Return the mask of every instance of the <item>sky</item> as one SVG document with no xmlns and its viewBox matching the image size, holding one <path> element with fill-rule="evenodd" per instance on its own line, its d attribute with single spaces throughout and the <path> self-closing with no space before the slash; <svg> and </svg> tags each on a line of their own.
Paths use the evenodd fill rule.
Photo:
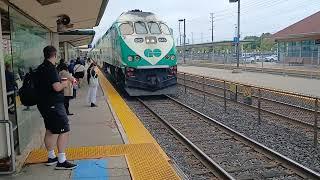
<svg viewBox="0 0 320 180">
<path fill-rule="evenodd" d="M 122 12 L 137 9 L 148 12 L 152 12 L 156 14 L 173 29 L 175 41 L 178 42 L 179 32 L 179 19 L 186 19 L 186 41 L 190 43 L 198 43 L 211 42 L 211 26 L 210 13 L 213 13 L 214 19 L 214 41 L 232 40 L 235 35 L 237 20 L 237 3 L 229 3 L 229 0 L 145 0 L 109 0 L 106 10 L 100 22 L 99 26 L 95 27 L 96 35 L 93 41 L 95 43 L 103 35 Z M 269 32 L 274 33 L 308 16 L 320 11 L 320 0 L 241 0 L 241 20 L 240 25 L 241 39 L 246 36 L 255 35 L 259 36 L 263 33 Z M 180 28 L 183 28 L 182 23 Z"/>
</svg>

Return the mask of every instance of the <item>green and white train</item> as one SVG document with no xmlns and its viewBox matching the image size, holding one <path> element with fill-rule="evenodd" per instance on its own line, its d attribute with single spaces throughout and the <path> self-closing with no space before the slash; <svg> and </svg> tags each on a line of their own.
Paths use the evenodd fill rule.
<svg viewBox="0 0 320 180">
<path fill-rule="evenodd" d="M 112 25 L 101 39 L 97 42 L 92 51 L 92 58 L 100 64 L 106 73 L 110 74 L 117 83 L 123 86 L 130 96 L 158 95 L 167 94 L 173 94 L 176 92 L 177 80 L 177 63 L 176 50 L 173 37 L 171 31 L 168 26 L 153 13 L 149 12 L 143 12 L 139 10 L 134 10 L 121 14 L 120 16 Z"/>
</svg>

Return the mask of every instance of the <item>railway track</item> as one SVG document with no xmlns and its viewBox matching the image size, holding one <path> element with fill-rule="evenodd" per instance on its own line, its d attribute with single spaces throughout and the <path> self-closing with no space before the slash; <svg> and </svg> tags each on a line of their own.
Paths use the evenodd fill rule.
<svg viewBox="0 0 320 180">
<path fill-rule="evenodd" d="M 287 94 L 261 88 L 260 106 L 260 110 L 267 113 L 286 119 L 289 121 L 310 129 L 315 131 L 315 114 L 320 117 L 320 112 L 316 113 L 314 109 L 315 104 L 315 100 L 311 98 L 289 94 Z M 195 90 L 205 94 L 215 96 L 230 101 L 230 92 L 227 86 L 231 83 L 227 81 L 225 87 L 224 86 L 224 82 L 220 80 L 216 80 L 208 78 L 204 78 L 199 76 L 188 75 L 184 77 L 180 73 L 178 83 L 183 86 L 186 86 L 187 88 Z M 252 108 L 259 110 L 259 104 L 258 89 L 253 87 L 252 104 L 253 105 L 249 105 L 242 102 L 244 98 L 243 93 L 239 89 L 237 96 L 237 101 L 233 101 Z M 317 130 L 320 131 L 320 123 L 317 123 Z M 223 88 L 227 88 L 225 93 Z M 226 92 L 226 97 L 223 96 Z"/>
<path fill-rule="evenodd" d="M 204 158 L 202 160 L 202 156 L 195 151 L 188 143 L 184 142 L 182 138 L 180 138 L 174 134 L 174 132 L 167 128 L 165 124 L 153 113 L 140 102 L 126 97 L 126 101 L 146 127 L 152 134 L 158 142 L 178 167 L 184 173 L 186 177 L 182 176 L 182 179 L 220 179 L 224 178 L 217 174 L 215 169 L 210 169 Z"/>
<path fill-rule="evenodd" d="M 173 134 L 191 149 L 206 167 L 217 177 L 225 179 L 319 179 L 320 175 L 313 171 L 274 151 L 241 134 L 205 115 L 169 97 L 151 99 L 147 98 L 139 100 L 143 106 L 155 116 L 157 120 L 164 124 L 170 131 Z"/>
</svg>

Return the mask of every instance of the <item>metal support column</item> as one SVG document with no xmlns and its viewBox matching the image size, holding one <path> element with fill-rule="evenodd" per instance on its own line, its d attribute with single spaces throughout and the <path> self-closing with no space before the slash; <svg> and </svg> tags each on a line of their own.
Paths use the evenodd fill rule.
<svg viewBox="0 0 320 180">
<path fill-rule="evenodd" d="M 68 47 L 67 42 L 65 42 L 63 43 L 64 47 L 64 58 L 66 62 L 69 61 L 68 56 Z"/>
<path fill-rule="evenodd" d="M 11 163 L 10 161 L 11 166 L 12 166 L 10 170 L 6 172 L 0 172 L 0 174 L 9 174 L 14 172 L 15 170 L 15 158 L 12 134 L 12 125 L 10 121 L 9 122 L 8 107 L 7 96 L 6 85 L 5 74 L 3 50 L 2 43 L 0 43 L 0 60 L 0 72 L 0 159 L 11 157 Z M 1 20 L 0 23 L 0 39 L 2 42 L 2 31 Z M 1 13 L 0 15 L 0 20 L 1 18 Z"/>
<path fill-rule="evenodd" d="M 236 42 L 237 46 L 237 69 L 239 69 L 240 55 L 240 0 L 238 0 L 238 18 L 237 33 L 237 44 Z"/>
<path fill-rule="evenodd" d="M 184 25 L 184 33 L 183 37 L 184 35 L 183 40 L 184 38 L 183 43 L 183 56 L 184 64 L 186 64 L 186 21 L 187 20 L 183 19 Z"/>
</svg>

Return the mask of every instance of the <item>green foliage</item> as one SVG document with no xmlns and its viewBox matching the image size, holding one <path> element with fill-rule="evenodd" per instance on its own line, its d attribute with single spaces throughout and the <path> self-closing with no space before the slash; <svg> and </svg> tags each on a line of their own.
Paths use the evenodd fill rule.
<svg viewBox="0 0 320 180">
<path fill-rule="evenodd" d="M 263 33 L 260 37 L 256 36 L 247 36 L 243 39 L 245 40 L 252 41 L 254 42 L 244 45 L 244 50 L 247 51 L 273 51 L 275 46 L 275 42 L 274 42 L 271 37 L 273 35 L 269 33 Z"/>
<path fill-rule="evenodd" d="M 19 68 L 23 68 L 24 66 L 24 61 L 18 54 L 14 53 L 12 55 L 10 54 L 5 54 L 4 56 L 4 60 L 5 64 L 12 64 L 12 60 L 13 62 L 13 69 L 16 70 Z"/>
</svg>

